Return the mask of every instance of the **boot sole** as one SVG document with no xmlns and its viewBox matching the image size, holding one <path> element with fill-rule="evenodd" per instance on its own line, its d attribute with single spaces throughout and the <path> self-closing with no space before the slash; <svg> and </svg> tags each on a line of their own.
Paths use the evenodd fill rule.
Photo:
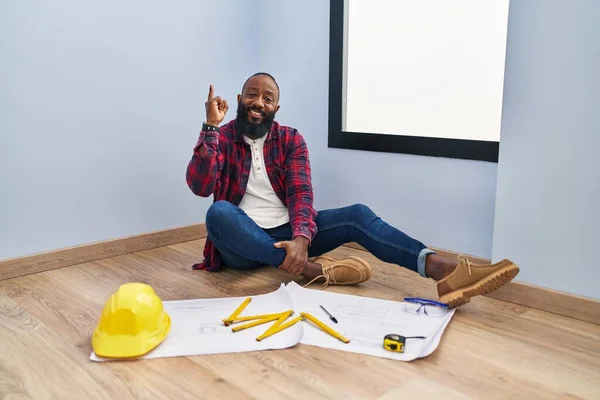
<svg viewBox="0 0 600 400">
<path fill-rule="evenodd" d="M 502 287 L 514 279 L 519 274 L 519 267 L 513 264 L 501 269 L 469 286 L 458 289 L 440 297 L 439 301 L 448 304 L 449 308 L 455 308 L 463 305 L 469 303 L 472 297 L 488 294 Z"/>
</svg>

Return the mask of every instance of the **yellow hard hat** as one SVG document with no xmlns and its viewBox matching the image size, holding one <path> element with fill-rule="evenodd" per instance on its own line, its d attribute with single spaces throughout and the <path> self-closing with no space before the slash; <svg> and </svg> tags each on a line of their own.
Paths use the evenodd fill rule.
<svg viewBox="0 0 600 400">
<path fill-rule="evenodd" d="M 156 348 L 166 337 L 170 329 L 171 323 L 170 317 L 163 308 L 162 301 L 156 294 L 151 286 L 141 283 L 128 283 L 123 285 L 109 298 L 104 307 L 98 324 L 92 336 L 92 345 L 95 353 L 100 357 L 125 358 L 141 356 Z"/>
</svg>

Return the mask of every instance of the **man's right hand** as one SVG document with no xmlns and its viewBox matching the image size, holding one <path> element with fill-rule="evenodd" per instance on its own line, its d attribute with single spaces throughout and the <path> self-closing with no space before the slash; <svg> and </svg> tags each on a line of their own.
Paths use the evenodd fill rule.
<svg viewBox="0 0 600 400">
<path fill-rule="evenodd" d="M 223 120 L 229 108 L 226 100 L 221 99 L 219 96 L 215 97 L 213 87 L 214 86 L 210 85 L 209 90 L 208 99 L 205 104 L 206 110 L 206 124 L 214 126 L 219 126 Z"/>
<path fill-rule="evenodd" d="M 283 248 L 286 252 L 286 256 L 282 264 L 278 268 L 294 275 L 300 275 L 303 273 L 308 260 L 308 250 L 309 240 L 306 238 L 301 236 L 297 236 L 288 241 L 283 241 L 274 243 L 274 247 L 279 248 Z"/>
</svg>

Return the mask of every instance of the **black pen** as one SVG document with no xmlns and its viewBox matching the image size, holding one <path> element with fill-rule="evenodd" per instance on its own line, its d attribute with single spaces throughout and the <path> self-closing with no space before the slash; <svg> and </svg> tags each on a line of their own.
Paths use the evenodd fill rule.
<svg viewBox="0 0 600 400">
<path fill-rule="evenodd" d="M 322 305 L 319 306 L 328 314 L 330 318 L 334 323 L 338 323 L 337 319 L 330 314 Z"/>
</svg>

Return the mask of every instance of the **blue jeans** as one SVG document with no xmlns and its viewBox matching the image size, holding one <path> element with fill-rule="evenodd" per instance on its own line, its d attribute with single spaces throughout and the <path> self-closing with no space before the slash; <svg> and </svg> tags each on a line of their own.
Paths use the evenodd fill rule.
<svg viewBox="0 0 600 400">
<path fill-rule="evenodd" d="M 316 222 L 318 231 L 308 250 L 308 257 L 315 257 L 328 252 L 346 243 L 355 242 L 367 249 L 370 253 L 382 261 L 398 265 L 419 273 L 426 278 L 425 265 L 427 255 L 435 253 L 423 244 L 385 222 L 366 206 L 360 203 L 345 207 L 318 211 Z M 274 243 L 292 239 L 291 227 L 289 223 L 270 229 L 262 229 L 240 208 L 226 201 L 217 201 L 211 205 L 206 216 L 206 223 L 208 236 L 220 253 L 224 263 L 231 268 L 247 270 L 267 265 L 278 266 L 282 264 L 286 255 L 285 249 L 274 248 Z"/>
</svg>

